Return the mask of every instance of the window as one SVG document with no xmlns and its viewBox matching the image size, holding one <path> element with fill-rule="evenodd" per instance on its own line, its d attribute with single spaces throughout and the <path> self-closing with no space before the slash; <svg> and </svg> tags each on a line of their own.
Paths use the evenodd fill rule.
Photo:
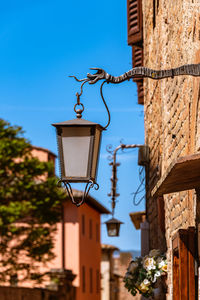
<svg viewBox="0 0 200 300">
<path fill-rule="evenodd" d="M 90 293 L 93 293 L 93 270 L 91 267 L 89 270 L 90 286 Z"/>
<path fill-rule="evenodd" d="M 156 24 L 156 17 L 158 13 L 159 7 L 159 0 L 153 0 L 153 28 L 155 28 Z"/>
<path fill-rule="evenodd" d="M 99 293 L 100 291 L 100 274 L 99 270 L 96 270 L 96 293 Z"/>
<path fill-rule="evenodd" d="M 92 239 L 92 221 L 90 218 L 89 223 L 89 238 Z"/>
<path fill-rule="evenodd" d="M 86 289 L 86 284 L 85 279 L 86 281 L 85 274 L 85 266 L 82 266 L 82 292 L 85 293 Z"/>
<path fill-rule="evenodd" d="M 16 273 L 15 275 L 11 275 L 10 278 L 10 285 L 13 286 L 18 286 L 18 276 Z"/>
<path fill-rule="evenodd" d="M 85 235 L 85 215 L 82 215 L 82 235 Z"/>
<path fill-rule="evenodd" d="M 96 242 L 99 242 L 100 240 L 100 235 L 99 237 L 100 233 L 99 224 L 96 224 Z"/>
</svg>

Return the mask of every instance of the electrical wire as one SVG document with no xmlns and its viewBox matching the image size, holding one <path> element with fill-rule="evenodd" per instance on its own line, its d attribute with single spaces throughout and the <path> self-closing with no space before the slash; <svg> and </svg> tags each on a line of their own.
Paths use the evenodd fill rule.
<svg viewBox="0 0 200 300">
<path fill-rule="evenodd" d="M 133 196 L 133 202 L 134 206 L 138 206 L 143 200 L 144 198 L 145 200 L 145 194 L 146 196 L 145 192 L 139 200 L 140 201 L 135 201 L 137 200 L 137 196 L 144 191 L 145 191 L 145 185 L 144 187 L 145 180 L 145 176 L 144 172 L 145 168 L 143 167 L 141 167 L 139 171 L 139 177 L 140 183 L 136 191 L 136 192 L 131 193 Z"/>
</svg>

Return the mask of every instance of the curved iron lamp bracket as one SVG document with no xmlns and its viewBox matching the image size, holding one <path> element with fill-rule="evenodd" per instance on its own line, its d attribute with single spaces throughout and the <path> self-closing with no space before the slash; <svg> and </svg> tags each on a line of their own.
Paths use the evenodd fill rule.
<svg viewBox="0 0 200 300">
<path fill-rule="evenodd" d="M 79 94 L 78 91 L 76 94 L 77 98 L 77 102 L 74 107 L 74 111 L 76 112 L 78 118 L 80 118 L 82 117 L 82 113 L 84 110 L 84 106 L 80 101 L 80 97 L 83 93 L 83 88 L 84 84 L 90 81 L 90 79 L 89 78 L 79 79 L 76 76 L 72 75 L 73 76 L 68 76 L 74 78 L 76 81 L 81 82 L 82 82 L 81 86 L 81 90 Z M 106 126 L 103 127 L 104 130 L 109 126 L 110 122 L 110 112 L 108 108 L 107 104 L 103 95 L 103 86 L 106 82 L 109 83 L 105 80 L 104 80 L 100 87 L 100 94 L 103 102 L 107 111 L 108 117 L 108 121 L 106 125 Z M 77 106 L 81 106 L 82 107 L 81 109 L 77 109 Z"/>
<path fill-rule="evenodd" d="M 116 204 L 116 199 L 120 194 L 117 193 L 117 183 L 118 179 L 117 178 L 117 168 L 120 164 L 121 163 L 117 163 L 116 160 L 117 152 L 120 150 L 128 149 L 133 148 L 139 148 L 145 145 L 137 144 L 127 144 L 129 145 L 123 144 L 121 144 L 112 151 L 111 150 L 111 146 L 110 144 L 107 148 L 108 153 L 112 153 L 112 161 L 110 164 L 112 167 L 112 173 L 111 182 L 112 184 L 111 189 L 111 193 L 107 195 L 110 197 L 111 197 L 112 205 L 112 216 L 114 216 L 114 212 Z"/>
<path fill-rule="evenodd" d="M 62 182 L 64 185 L 73 204 L 77 206 L 78 207 L 82 205 L 85 201 L 91 188 L 95 188 L 93 189 L 97 190 L 99 189 L 99 185 L 91 180 L 88 182 L 86 184 L 84 192 L 81 198 L 82 199 L 75 199 L 73 195 L 73 191 L 70 183 L 69 182 L 60 180 L 59 182 Z"/>
<path fill-rule="evenodd" d="M 150 78 L 155 80 L 159 80 L 165 78 L 169 78 L 169 77 L 173 78 L 176 76 L 184 75 L 188 75 L 197 77 L 200 76 L 200 64 L 187 64 L 176 68 L 172 68 L 167 70 L 155 70 L 145 67 L 137 67 L 130 70 L 121 75 L 116 77 L 111 75 L 104 70 L 100 68 L 89 68 L 97 72 L 93 74 L 87 72 L 87 78 L 79 79 L 73 75 L 68 77 L 73 77 L 77 82 L 82 82 L 81 87 L 81 92 L 76 94 L 77 98 L 77 102 L 74 109 L 78 117 L 80 118 L 83 111 L 84 107 L 82 103 L 80 103 L 80 97 L 83 92 L 83 85 L 87 82 L 90 84 L 94 84 L 101 80 L 104 80 L 100 87 L 100 91 L 101 97 L 107 111 L 108 115 L 108 121 L 105 127 L 102 128 L 106 129 L 110 123 L 110 113 L 107 105 L 103 95 L 103 86 L 105 82 L 107 83 L 118 84 L 127 80 L 129 80 L 135 77 L 146 78 Z M 75 110 L 77 105 L 81 105 L 83 109 Z"/>
<path fill-rule="evenodd" d="M 87 73 L 87 78 L 79 79 L 75 76 L 68 76 L 74 78 L 77 82 L 82 82 L 81 87 L 80 93 L 76 93 L 77 98 L 77 102 L 74 107 L 74 111 L 77 113 L 77 118 L 81 118 L 84 110 L 84 105 L 80 102 L 80 98 L 83 92 L 83 87 L 86 83 L 93 84 L 97 83 L 98 81 L 103 80 L 103 82 L 100 87 L 100 91 L 101 97 L 107 111 L 108 115 L 108 121 L 105 127 L 102 128 L 106 129 L 110 123 L 110 113 L 107 105 L 103 95 L 103 87 L 105 83 L 119 84 L 120 83 L 131 79 L 135 77 L 150 78 L 156 80 L 183 75 L 200 76 L 200 64 L 188 64 L 179 67 L 166 70 L 154 70 L 149 68 L 143 67 L 137 67 L 130 70 L 121 75 L 116 77 L 111 75 L 102 69 L 100 68 L 89 68 L 97 72 L 93 74 Z M 128 145 L 122 144 L 113 151 L 113 162 L 111 163 L 113 171 L 113 177 L 111 178 L 112 184 L 112 188 L 110 196 L 112 197 L 112 209 L 114 215 L 114 211 L 116 199 L 116 197 L 120 195 L 116 193 L 116 185 L 117 179 L 116 175 L 117 171 L 117 166 L 120 165 L 116 163 L 116 154 L 119 149 L 132 148 L 139 147 L 143 145 Z M 84 193 L 82 198 L 80 201 L 76 201 L 73 196 L 72 188 L 69 182 L 63 182 L 73 203 L 77 206 L 79 206 L 83 203 L 89 192 L 89 190 L 95 186 L 95 189 L 98 189 L 98 185 L 93 181 L 89 181 L 86 185 Z"/>
</svg>

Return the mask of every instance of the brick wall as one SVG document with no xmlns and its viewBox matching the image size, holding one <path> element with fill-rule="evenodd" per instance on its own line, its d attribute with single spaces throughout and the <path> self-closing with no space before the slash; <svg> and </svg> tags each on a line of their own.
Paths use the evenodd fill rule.
<svg viewBox="0 0 200 300">
<path fill-rule="evenodd" d="M 158 225 L 158 218 L 157 199 L 151 198 L 150 192 L 172 162 L 178 157 L 200 152 L 200 121 L 199 98 L 200 82 L 198 78 L 187 76 L 181 76 L 157 81 L 149 79 L 144 79 L 144 100 L 145 122 L 145 142 L 150 148 L 150 162 L 148 176 L 149 187 L 147 191 L 147 215 L 150 226 L 150 248 L 160 248 L 164 251 L 167 247 L 167 255 L 169 262 L 169 269 L 168 282 L 169 286 L 167 299 L 172 299 L 172 280 L 171 259 L 172 255 L 171 243 L 171 239 L 177 229 L 195 225 L 196 209 L 196 197 L 194 191 L 187 191 L 164 196 L 165 216 L 165 234 L 162 233 Z M 144 66 L 156 69 L 165 69 L 179 66 L 185 64 L 200 62 L 200 5 L 199 1 L 183 0 L 154 0 L 156 5 L 153 5 L 153 0 L 144 0 L 143 5 L 144 35 Z"/>
</svg>

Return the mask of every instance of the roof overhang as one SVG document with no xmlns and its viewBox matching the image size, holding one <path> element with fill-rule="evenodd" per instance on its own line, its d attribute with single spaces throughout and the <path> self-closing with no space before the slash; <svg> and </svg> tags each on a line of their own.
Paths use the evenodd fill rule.
<svg viewBox="0 0 200 300">
<path fill-rule="evenodd" d="M 191 155 L 188 155 L 177 159 L 172 163 L 158 182 L 151 192 L 152 197 L 158 196 L 157 197 L 172 193 L 199 188 L 200 188 L 200 154 L 195 154 Z"/>
<path fill-rule="evenodd" d="M 101 247 L 102 251 L 107 251 L 109 252 L 112 251 L 110 252 L 119 251 L 119 248 L 115 247 L 117 246 L 106 244 L 101 244 Z"/>
<path fill-rule="evenodd" d="M 129 215 L 136 229 L 136 230 L 140 229 L 140 223 L 144 222 L 146 218 L 146 213 L 145 211 L 141 211 L 141 212 L 130 213 Z"/>
</svg>

